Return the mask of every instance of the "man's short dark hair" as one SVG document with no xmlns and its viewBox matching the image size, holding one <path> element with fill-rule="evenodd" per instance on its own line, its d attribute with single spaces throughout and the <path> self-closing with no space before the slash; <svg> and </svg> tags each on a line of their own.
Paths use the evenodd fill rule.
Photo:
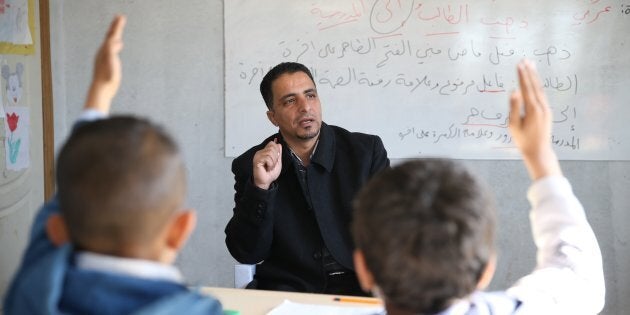
<svg viewBox="0 0 630 315">
<path fill-rule="evenodd" d="M 284 62 L 277 65 L 270 70 L 263 78 L 260 84 L 260 91 L 263 98 L 268 109 L 272 111 L 273 105 L 273 97 L 272 84 L 277 78 L 286 73 L 292 74 L 298 72 L 303 72 L 316 84 L 310 71 L 307 67 L 302 64 L 294 62 Z"/>
<path fill-rule="evenodd" d="M 474 291 L 481 276 L 494 251 L 494 236 L 495 214 L 492 199 L 486 188 L 462 165 L 453 161 L 441 159 L 427 159 L 410 161 L 384 171 L 372 179 L 355 198 L 352 231 L 356 247 L 363 252 L 367 266 L 388 301 L 400 308 L 416 313 L 429 314 L 437 313 L 447 308 L 455 299 L 465 297 Z"/>
<path fill-rule="evenodd" d="M 159 127 L 144 119 L 126 116 L 122 116 L 86 123 L 76 128 L 59 153 L 57 164 L 58 197 L 62 216 L 66 223 L 71 241 L 79 248 L 90 249 L 91 244 L 102 244 L 114 251 L 119 248 L 129 245 L 147 244 L 155 239 L 169 221 L 175 211 L 182 206 L 185 195 L 186 186 L 184 165 L 176 143 Z"/>
</svg>

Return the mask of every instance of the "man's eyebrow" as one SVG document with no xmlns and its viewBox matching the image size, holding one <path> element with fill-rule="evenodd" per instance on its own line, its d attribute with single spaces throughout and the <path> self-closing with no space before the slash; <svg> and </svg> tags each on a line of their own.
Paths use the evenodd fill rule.
<svg viewBox="0 0 630 315">
<path fill-rule="evenodd" d="M 286 94 L 280 97 L 280 100 L 283 100 L 287 98 L 292 97 L 298 95 L 295 93 L 289 93 L 287 94 Z"/>
<path fill-rule="evenodd" d="M 280 97 L 279 100 L 284 100 L 287 98 L 291 97 L 295 97 L 298 93 L 289 93 Z M 303 91 L 302 94 L 315 93 L 317 94 L 317 92 L 316 88 L 310 88 Z"/>
</svg>

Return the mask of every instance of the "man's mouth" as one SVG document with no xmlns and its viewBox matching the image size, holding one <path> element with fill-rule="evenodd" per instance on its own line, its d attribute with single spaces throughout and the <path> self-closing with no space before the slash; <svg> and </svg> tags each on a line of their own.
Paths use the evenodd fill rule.
<svg viewBox="0 0 630 315">
<path fill-rule="evenodd" d="M 311 125 L 314 121 L 314 119 L 310 118 L 305 118 L 300 120 L 299 121 L 299 126 L 303 127 L 307 127 Z"/>
</svg>

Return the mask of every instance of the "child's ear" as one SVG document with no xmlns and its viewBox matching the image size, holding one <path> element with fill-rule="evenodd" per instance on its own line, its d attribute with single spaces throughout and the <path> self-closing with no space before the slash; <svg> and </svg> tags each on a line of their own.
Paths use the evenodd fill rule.
<svg viewBox="0 0 630 315">
<path fill-rule="evenodd" d="M 496 267 L 496 254 L 492 254 L 486 265 L 482 274 L 477 284 L 477 289 L 482 290 L 486 289 L 487 287 L 490 283 L 493 277 Z"/>
<path fill-rule="evenodd" d="M 193 231 L 196 225 L 196 214 L 194 209 L 186 209 L 176 213 L 168 232 L 166 243 L 169 248 L 178 252 L 184 245 Z"/>
<path fill-rule="evenodd" d="M 46 224 L 46 232 L 49 239 L 55 246 L 59 246 L 63 245 L 69 241 L 69 236 L 65 222 L 60 214 L 53 214 L 48 217 Z"/>
<path fill-rule="evenodd" d="M 355 271 L 362 289 L 366 292 L 371 292 L 374 286 L 374 279 L 372 274 L 367 267 L 364 256 L 361 250 L 356 249 L 353 253 Z"/>
</svg>

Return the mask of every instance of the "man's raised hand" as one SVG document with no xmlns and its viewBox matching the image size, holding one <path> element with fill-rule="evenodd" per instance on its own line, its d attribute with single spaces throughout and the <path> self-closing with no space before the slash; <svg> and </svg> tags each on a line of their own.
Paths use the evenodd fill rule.
<svg viewBox="0 0 630 315">
<path fill-rule="evenodd" d="M 277 139 L 272 140 L 264 148 L 256 152 L 253 159 L 253 175 L 254 185 L 262 189 L 268 190 L 273 181 L 274 181 L 279 177 L 282 167 L 282 145 L 277 142 Z"/>
</svg>

